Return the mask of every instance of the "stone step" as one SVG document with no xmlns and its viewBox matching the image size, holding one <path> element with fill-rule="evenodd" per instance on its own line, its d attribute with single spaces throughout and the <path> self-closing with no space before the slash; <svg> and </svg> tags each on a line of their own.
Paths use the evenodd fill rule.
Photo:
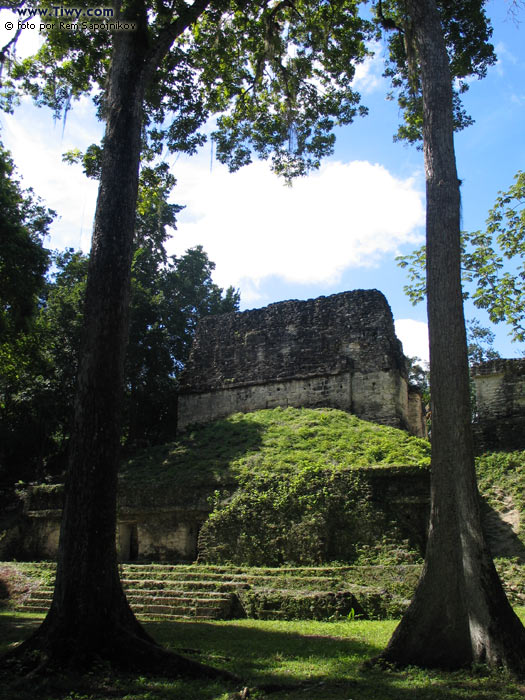
<svg viewBox="0 0 525 700">
<path fill-rule="evenodd" d="M 287 620 L 286 612 L 279 610 L 261 610 L 258 614 L 258 619 L 265 620 Z"/>
<path fill-rule="evenodd" d="M 128 595 L 127 600 L 134 609 L 141 605 L 151 605 L 149 604 L 168 606 L 193 605 L 203 605 L 219 607 L 230 604 L 231 600 L 229 597 L 225 598 L 186 597 L 175 596 L 163 597 L 153 597 Z"/>
<path fill-rule="evenodd" d="M 150 577 L 159 580 L 166 578 L 176 578 L 180 580 L 196 580 L 205 578 L 207 580 L 234 580 L 238 579 L 242 580 L 254 577 L 280 578 L 287 576 L 291 578 L 298 579 L 327 580 L 332 578 L 336 575 L 336 571 L 320 573 L 302 573 L 289 570 L 270 570 L 264 569 L 251 572 L 249 569 L 244 571 L 231 571 L 219 572 L 208 569 L 204 569 L 193 571 L 182 570 L 176 567 L 168 569 L 155 569 L 145 566 L 141 569 L 136 566 L 124 566 L 122 573 L 123 577 L 127 577 L 135 579 Z M 342 577 L 347 574 L 337 570 L 337 577 Z"/>
<path fill-rule="evenodd" d="M 385 593 L 373 588 L 375 568 L 371 567 L 295 568 L 285 569 L 189 566 L 185 565 L 145 565 L 133 564 L 120 566 L 122 583 L 131 606 L 138 616 L 145 619 L 225 619 L 253 614 L 266 619 L 285 619 L 287 615 L 298 614 L 307 617 L 317 615 L 345 614 L 346 607 L 359 608 L 360 600 L 367 602 L 363 607 L 379 615 Z M 52 600 L 53 586 L 42 584 L 21 608 L 27 611 L 45 612 Z M 372 588 L 344 581 L 347 575 L 350 580 L 355 571 L 360 582 L 370 579 Z M 280 608 L 279 598 L 283 602 L 284 613 Z"/>
<path fill-rule="evenodd" d="M 145 599 L 150 600 L 162 600 L 164 601 L 173 599 L 182 600 L 194 600 L 221 601 L 230 599 L 230 594 L 226 593 L 211 591 L 182 591 L 175 589 L 167 591 L 130 589 L 127 593 L 127 597 L 128 601 Z M 53 595 L 53 591 L 42 592 L 37 590 L 31 594 L 30 599 L 33 603 L 41 602 L 51 602 Z"/>
<path fill-rule="evenodd" d="M 175 575 L 179 578 L 195 579 L 204 577 L 208 579 L 218 578 L 222 579 L 231 578 L 242 578 L 256 576 L 278 577 L 289 576 L 295 578 L 344 578 L 353 574 L 369 570 L 391 568 L 387 566 L 361 566 L 315 567 L 276 567 L 272 568 L 262 567 L 235 567 L 229 568 L 210 565 L 159 565 L 137 564 L 120 564 L 121 575 L 128 575 L 133 578 L 151 575 L 151 578 L 161 578 Z M 419 569 L 420 565 L 402 565 L 400 569 Z"/>
<path fill-rule="evenodd" d="M 228 581 L 208 581 L 202 580 L 196 581 L 174 580 L 165 581 L 150 579 L 123 579 L 122 584 L 125 590 L 139 590 L 143 589 L 152 590 L 167 590 L 176 588 L 180 590 L 196 591 L 200 590 L 233 591 L 240 587 L 245 587 L 249 585 L 241 582 L 235 583 Z"/>
<path fill-rule="evenodd" d="M 174 576 L 160 581 L 144 577 L 144 574 L 152 575 L 150 569 L 137 579 L 127 578 L 122 581 L 129 602 L 136 614 L 141 618 L 184 619 L 198 619 L 205 620 L 231 618 L 234 610 L 241 611 L 240 604 L 233 592 L 240 587 L 246 587 L 246 584 L 225 582 L 217 578 L 211 581 L 203 580 L 179 580 Z M 43 584 L 30 595 L 20 608 L 28 612 L 46 612 L 52 600 L 53 586 Z M 202 579 L 201 573 L 198 579 Z"/>
<path fill-rule="evenodd" d="M 167 577 L 152 577 L 145 573 L 141 576 L 134 575 L 122 578 L 122 583 L 125 589 L 130 588 L 147 588 L 151 589 L 176 588 L 183 590 L 197 590 L 201 589 L 214 590 L 238 590 L 254 586 L 263 586 L 274 587 L 277 576 L 237 575 L 233 578 L 220 577 L 192 578 L 179 577 L 174 574 Z M 346 586 L 345 580 L 339 577 L 288 577 L 279 577 L 279 585 L 290 588 L 319 590 L 317 589 L 332 590 Z"/>
<path fill-rule="evenodd" d="M 220 606 L 229 603 L 232 597 L 210 597 L 203 594 L 199 594 L 195 596 L 181 596 L 174 592 L 173 595 L 165 596 L 158 596 L 136 595 L 133 593 L 127 594 L 127 599 L 131 606 L 152 602 L 156 604 L 182 604 L 203 603 Z"/>
<path fill-rule="evenodd" d="M 159 603 L 154 600 L 147 602 L 137 602 L 129 601 L 134 612 L 140 617 L 148 616 L 153 617 L 168 617 L 172 619 L 180 618 L 223 619 L 229 616 L 231 601 L 227 600 L 215 601 L 217 600 L 208 601 L 204 599 L 190 600 L 171 600 Z M 48 611 L 51 601 L 27 601 L 19 606 L 20 611 L 44 613 Z"/>
<path fill-rule="evenodd" d="M 51 600 L 53 593 L 53 588 L 45 589 L 40 588 L 32 592 L 31 596 L 32 600 L 37 600 L 41 599 L 46 600 Z"/>
<path fill-rule="evenodd" d="M 25 603 L 18 607 L 23 612 L 28 612 L 47 613 L 49 609 L 49 605 L 45 605 L 29 604 Z"/>
</svg>

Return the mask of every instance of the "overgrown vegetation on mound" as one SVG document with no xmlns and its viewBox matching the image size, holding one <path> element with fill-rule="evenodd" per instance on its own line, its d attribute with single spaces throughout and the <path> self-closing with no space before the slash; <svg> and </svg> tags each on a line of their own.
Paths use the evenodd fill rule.
<svg viewBox="0 0 525 700">
<path fill-rule="evenodd" d="M 500 512 L 507 513 L 512 510 L 516 513 L 519 529 L 518 534 L 525 545 L 525 451 L 487 453 L 477 458 L 476 462 L 479 490 L 491 507 Z"/>
<path fill-rule="evenodd" d="M 179 484 L 190 484 L 212 479 L 219 481 L 256 475 L 262 476 L 321 469 L 335 472 L 366 467 L 397 465 L 426 466 L 430 461 L 430 447 L 428 441 L 408 435 L 405 431 L 368 422 L 340 410 L 328 408 L 314 409 L 288 407 L 262 410 L 246 414 L 238 413 L 225 419 L 191 429 L 182 434 L 176 442 L 142 451 L 125 464 L 120 475 L 127 481 L 170 481 L 175 477 Z"/>
<path fill-rule="evenodd" d="M 124 466 L 121 476 L 124 485 L 134 492 L 181 493 L 185 487 L 190 495 L 196 486 L 205 485 L 214 492 L 212 514 L 201 531 L 200 554 L 202 560 L 215 563 L 230 562 L 249 565 L 316 564 L 337 560 L 352 563 L 412 563 L 419 560 L 422 548 L 399 524 L 403 506 L 371 503 L 371 475 L 386 471 L 393 477 L 401 472 L 407 489 L 413 488 L 411 479 L 430 463 L 430 446 L 428 441 L 410 436 L 403 431 L 368 422 L 336 409 L 277 408 L 241 414 L 188 430 L 176 442 L 141 452 Z M 485 454 L 477 460 L 480 490 L 489 506 L 507 520 L 514 514 L 513 528 L 521 527 L 521 542 L 525 545 L 525 452 Z M 514 534 L 509 525 L 508 539 Z"/>
<path fill-rule="evenodd" d="M 241 476 L 237 490 L 232 494 L 217 492 L 213 510 L 201 530 L 199 540 L 199 558 L 203 561 L 217 563 L 230 562 L 252 566 L 315 565 L 333 561 L 352 562 L 357 560 L 365 549 L 374 560 L 376 542 L 383 542 L 385 547 L 397 552 L 401 562 L 410 563 L 419 559 L 416 534 L 401 531 L 388 503 L 372 502 L 370 483 L 358 472 L 348 470 L 335 472 L 319 468 L 301 468 L 295 474 L 283 473 L 263 475 Z"/>
<path fill-rule="evenodd" d="M 430 450 L 428 441 L 410 436 L 404 431 L 368 422 L 336 409 L 277 408 L 241 414 L 187 431 L 177 442 L 142 453 L 127 464 L 122 474 L 125 483 L 147 482 L 157 484 L 173 484 L 178 489 L 204 483 L 216 485 L 211 516 L 202 529 L 199 549 L 201 558 L 206 561 L 255 565 L 314 564 L 337 560 L 351 562 L 358 557 L 363 546 L 371 547 L 385 537 L 398 545 L 404 538 L 392 521 L 392 514 L 371 503 L 371 485 L 361 470 L 383 468 L 417 470 L 429 464 Z M 406 556 L 411 560 L 415 555 L 415 547 L 407 547 Z"/>
</svg>

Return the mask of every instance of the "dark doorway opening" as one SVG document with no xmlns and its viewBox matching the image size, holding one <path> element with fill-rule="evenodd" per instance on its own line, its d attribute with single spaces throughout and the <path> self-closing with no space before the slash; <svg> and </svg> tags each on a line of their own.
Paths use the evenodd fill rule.
<svg viewBox="0 0 525 700">
<path fill-rule="evenodd" d="M 120 554 L 119 559 L 122 561 L 136 561 L 138 557 L 138 532 L 137 523 L 119 523 L 119 552 Z"/>
</svg>

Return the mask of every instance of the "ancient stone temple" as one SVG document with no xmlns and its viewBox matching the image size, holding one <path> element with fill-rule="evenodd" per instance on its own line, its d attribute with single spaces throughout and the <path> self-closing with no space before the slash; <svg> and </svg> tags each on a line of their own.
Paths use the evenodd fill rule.
<svg viewBox="0 0 525 700">
<path fill-rule="evenodd" d="M 525 449 L 525 359 L 496 359 L 476 365 L 472 371 L 476 395 L 476 414 L 474 424 L 474 433 L 479 451 L 504 449 L 508 450 Z"/>
<path fill-rule="evenodd" d="M 391 310 L 383 294 L 376 290 L 357 290 L 304 301 L 285 301 L 254 310 L 205 318 L 198 325 L 190 358 L 180 380 L 178 426 L 181 430 L 193 423 L 204 423 L 235 413 L 275 407 L 334 407 L 350 412 L 364 419 L 404 429 L 418 436 L 426 435 L 420 393 L 409 389 L 406 362 L 400 341 L 396 338 Z"/>
</svg>

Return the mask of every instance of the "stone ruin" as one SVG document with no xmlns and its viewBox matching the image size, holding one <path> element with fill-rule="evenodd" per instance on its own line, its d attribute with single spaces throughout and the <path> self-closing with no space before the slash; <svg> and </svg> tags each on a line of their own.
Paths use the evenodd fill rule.
<svg viewBox="0 0 525 700">
<path fill-rule="evenodd" d="M 285 301 L 260 309 L 205 318 L 198 325 L 191 354 L 180 383 L 178 428 L 182 429 L 191 424 L 208 422 L 235 413 L 280 406 L 340 408 L 365 419 L 407 430 L 416 435 L 426 435 L 420 394 L 409 387 L 406 360 L 395 332 L 391 310 L 383 294 L 375 290 L 358 290 L 306 301 Z M 197 555 L 198 532 L 210 513 L 209 499 L 217 489 L 216 482 L 174 494 L 153 489 L 151 494 L 137 494 L 132 487 L 120 486 L 117 543 L 121 559 L 193 561 Z M 11 544 L 5 539 L 0 548 L 4 554 L 27 558 L 53 558 L 56 554 L 61 513 L 62 488 L 43 485 L 30 489 L 22 511 L 12 515 L 17 527 L 10 529 Z M 390 504 L 399 504 L 406 488 L 411 494 L 411 508 L 399 507 L 398 511 L 424 523 L 428 502 L 428 474 L 418 471 L 413 484 L 408 475 L 384 478 L 382 470 L 371 470 L 371 491 Z"/>
<path fill-rule="evenodd" d="M 472 372 L 476 397 L 476 410 L 473 428 L 478 451 L 505 450 L 525 450 L 525 359 L 496 359 L 475 366 Z"/>
<path fill-rule="evenodd" d="M 426 436 L 426 429 L 420 393 L 408 383 L 407 364 L 400 341 L 396 338 L 391 310 L 383 294 L 376 290 L 357 290 L 304 301 L 287 301 L 272 304 L 264 308 L 209 317 L 201 320 L 197 328 L 189 360 L 180 380 L 178 410 L 178 429 L 185 429 L 188 425 L 205 423 L 236 413 L 276 407 L 334 407 L 378 423 L 404 429 L 417 436 Z"/>
<path fill-rule="evenodd" d="M 376 290 L 357 290 L 311 300 L 280 302 L 261 309 L 205 318 L 198 326 L 190 359 L 180 381 L 179 428 L 204 423 L 238 412 L 281 406 L 339 408 L 368 420 L 405 429 L 418 436 L 427 434 L 419 393 L 409 387 L 406 362 L 400 341 L 396 338 L 391 310 L 384 296 Z M 122 560 L 193 561 L 197 554 L 198 532 L 210 513 L 209 497 L 217 490 L 217 483 L 203 483 L 199 488 L 181 492 L 174 501 L 171 494 L 153 490 L 148 498 L 129 489 L 120 489 L 117 542 Z M 474 426 L 479 450 L 502 449 L 525 449 L 525 359 L 521 360 L 494 360 L 473 369 L 477 400 L 477 414 Z M 8 519 L 0 548 L 3 558 L 55 558 L 61 514 L 62 490 L 57 486 L 36 486 L 30 489 L 25 503 L 13 504 L 13 512 L 4 514 Z M 399 468 L 397 473 L 379 469 L 369 470 L 370 488 L 378 502 L 390 504 L 406 527 L 424 532 L 428 506 L 428 471 Z"/>
</svg>

